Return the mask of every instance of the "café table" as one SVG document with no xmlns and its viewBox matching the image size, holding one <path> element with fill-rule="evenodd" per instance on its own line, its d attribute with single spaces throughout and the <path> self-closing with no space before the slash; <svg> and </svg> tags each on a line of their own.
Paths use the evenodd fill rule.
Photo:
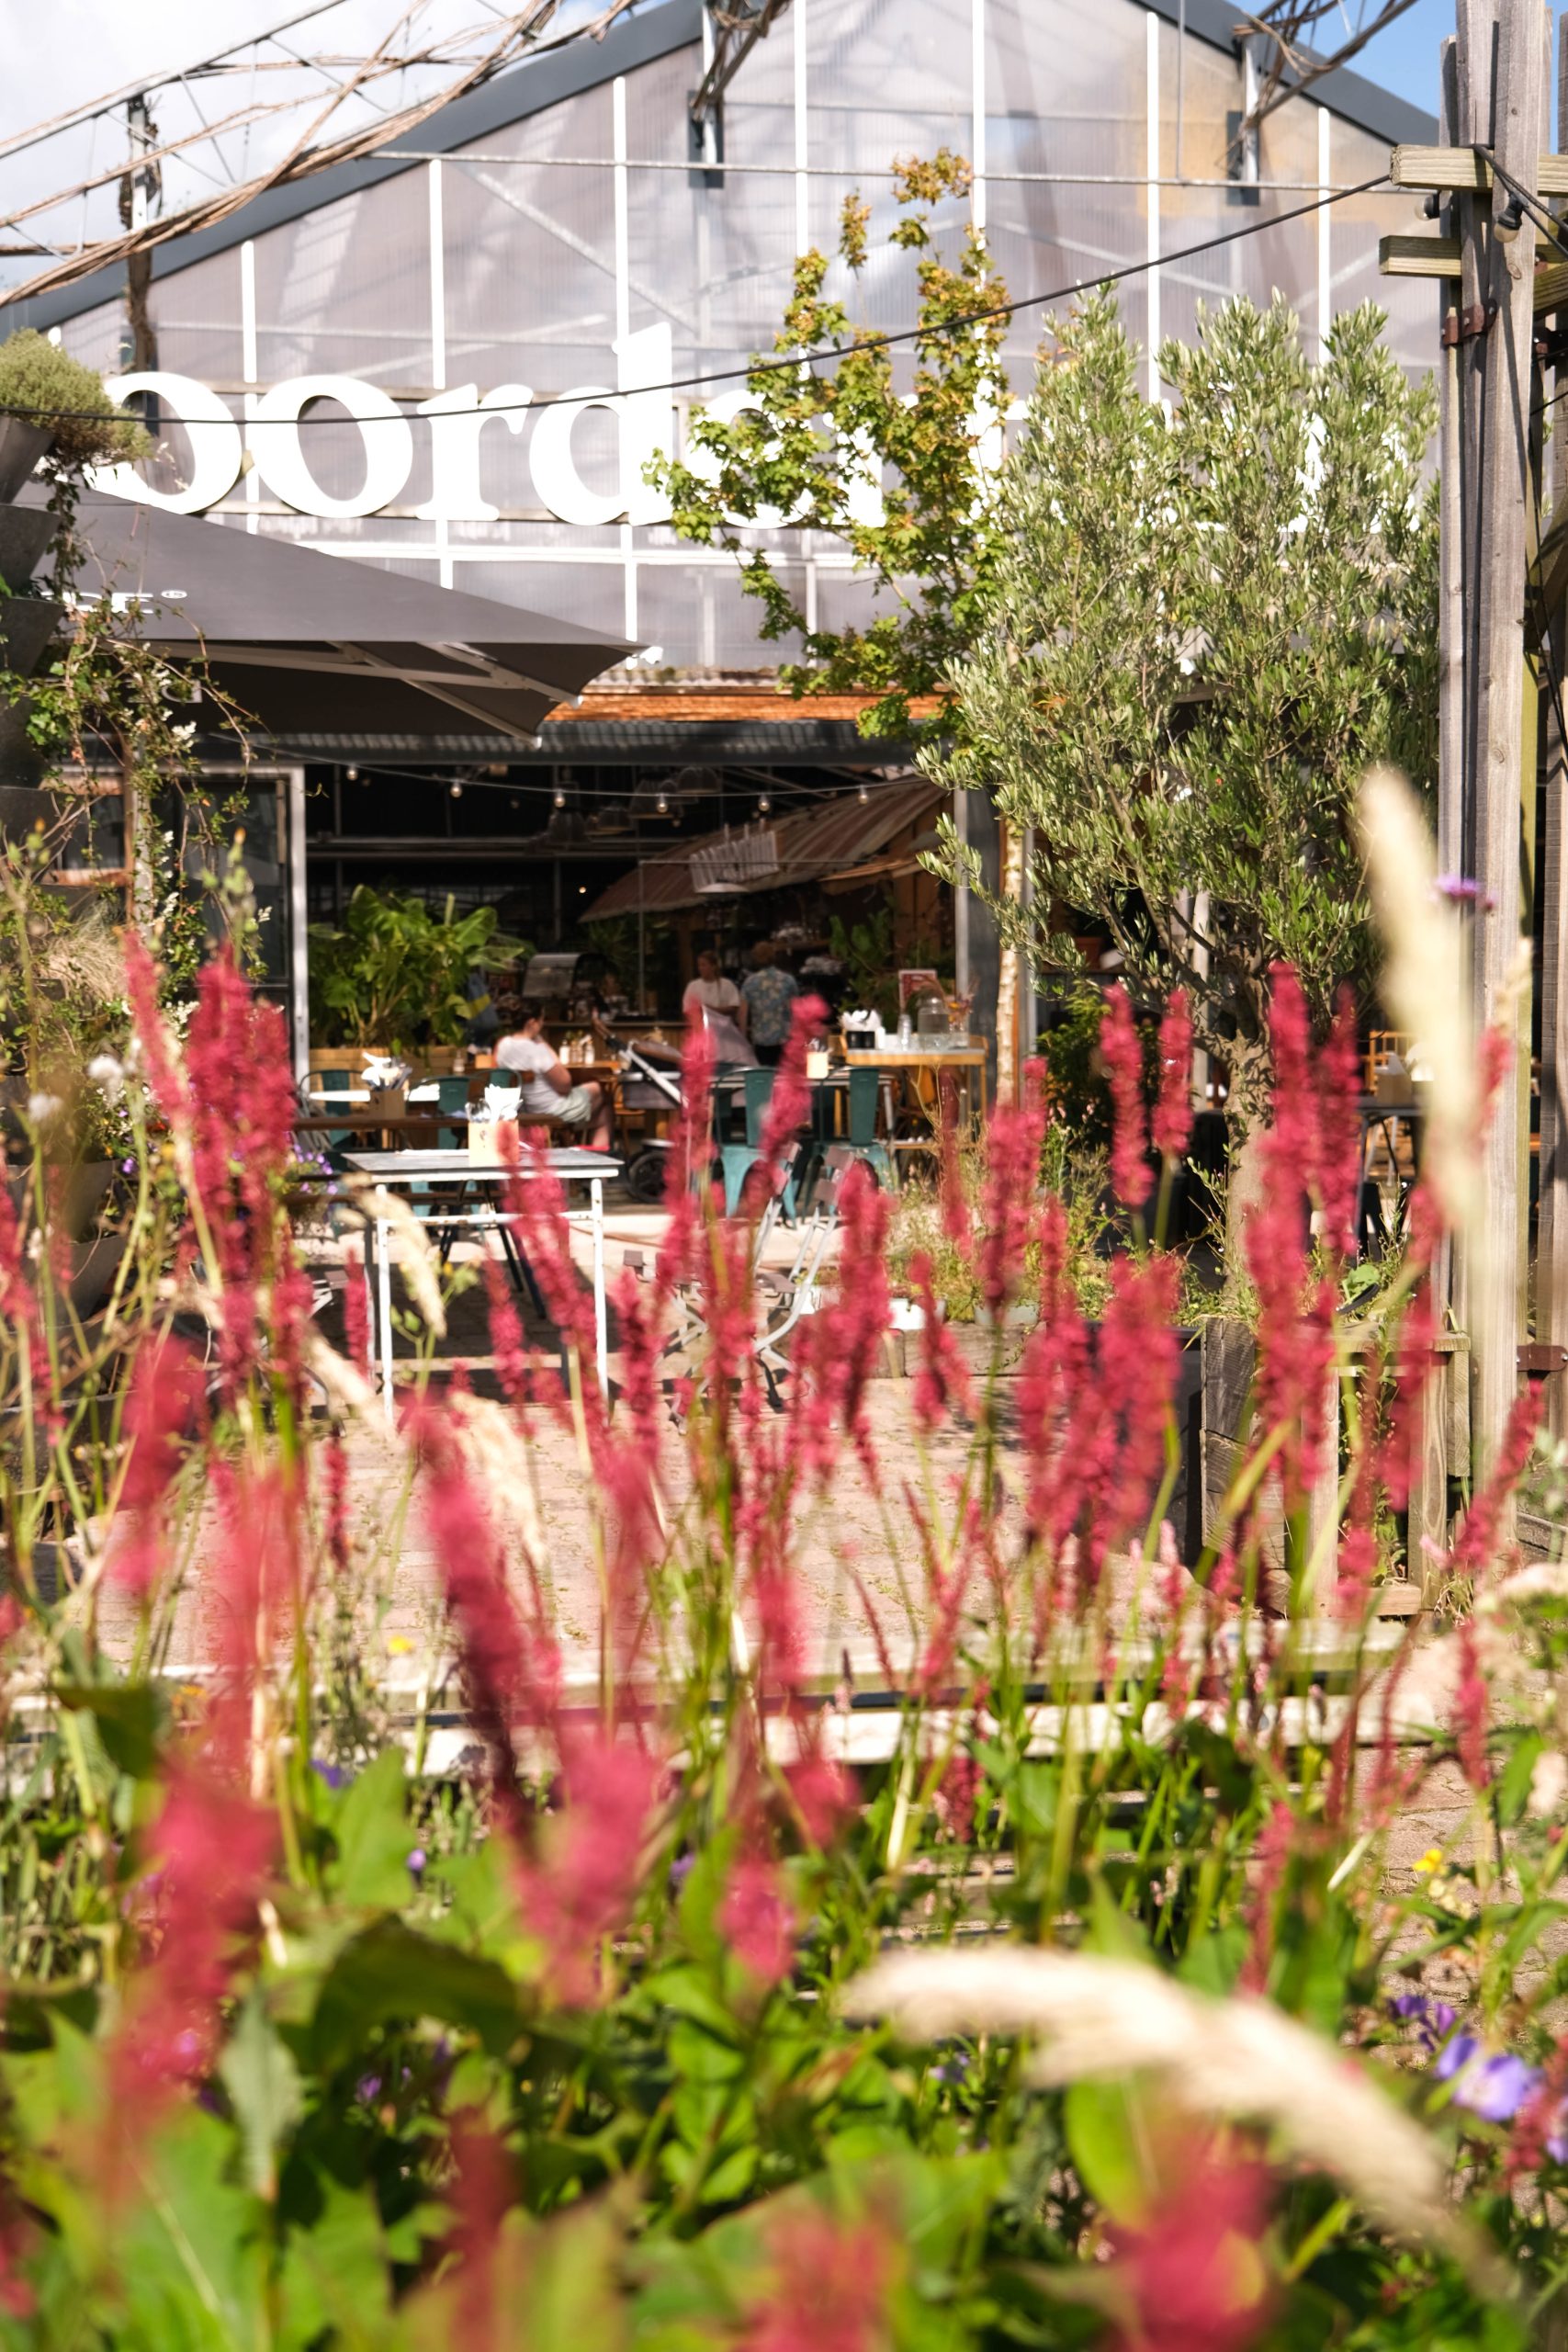
<svg viewBox="0 0 1568 2352">
<path fill-rule="evenodd" d="M 491 1231 L 515 1221 L 501 1204 L 511 1169 L 499 1156 L 479 1156 L 467 1149 L 357 1150 L 344 1155 L 347 1166 L 383 1191 L 393 1192 L 443 1181 L 476 1188 L 484 1198 L 479 1207 L 440 1212 L 439 1223 Z M 608 1345 L 604 1233 L 604 1182 L 622 1174 L 622 1162 L 607 1154 L 579 1148 L 563 1148 L 525 1156 L 516 1172 L 523 1182 L 535 1181 L 542 1163 L 566 1189 L 586 1186 L 590 1202 L 586 1213 L 565 1211 L 568 1224 L 582 1219 L 591 1237 L 597 1372 L 602 1391 L 608 1392 Z M 384 1412 L 389 1424 L 394 1418 L 389 1241 L 391 1226 L 384 1216 L 369 1220 L 371 1249 L 366 1270 L 373 1363 L 378 1363 Z"/>
<path fill-rule="evenodd" d="M 923 1135 L 895 1132 L 889 1146 L 895 1153 L 931 1152 L 939 1148 L 936 1138 L 941 1121 L 940 1078 L 944 1071 L 953 1073 L 963 1088 L 962 1121 L 968 1125 L 986 1114 L 988 1098 L 988 1061 L 987 1046 L 981 1044 L 961 1048 L 931 1050 L 889 1048 L 847 1052 L 840 1068 L 865 1067 L 888 1074 L 904 1099 L 904 1117 L 895 1122 L 896 1129 L 917 1118 L 928 1131 Z"/>
</svg>

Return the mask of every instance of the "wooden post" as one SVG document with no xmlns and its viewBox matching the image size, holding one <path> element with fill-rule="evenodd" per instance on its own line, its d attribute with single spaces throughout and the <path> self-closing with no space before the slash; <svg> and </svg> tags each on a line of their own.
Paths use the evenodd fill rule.
<svg viewBox="0 0 1568 2352">
<path fill-rule="evenodd" d="M 1568 834 L 1563 796 L 1568 786 L 1568 743 L 1562 729 L 1564 661 L 1568 656 L 1568 607 L 1559 601 L 1546 616 L 1545 663 L 1558 688 L 1546 696 L 1544 836 L 1540 868 L 1542 906 L 1540 1150 L 1535 1332 L 1542 1341 L 1568 1343 Z M 1561 20 L 1558 67 L 1559 147 L 1568 149 L 1568 21 Z M 1548 1424 L 1555 1437 L 1568 1436 L 1568 1384 L 1559 1378 L 1547 1383 Z M 1568 466 L 1558 454 L 1551 487 L 1558 500 L 1568 494 Z M 1557 401 L 1568 401 L 1568 364 L 1559 364 L 1554 373 Z M 1564 426 L 1557 408 L 1550 443 L 1561 454 Z M 1568 327 L 1568 311 L 1559 311 L 1554 321 L 1560 331 Z"/>
<path fill-rule="evenodd" d="M 1460 373 L 1466 403 L 1476 403 L 1476 551 L 1465 650 L 1472 685 L 1473 733 L 1470 774 L 1475 876 L 1482 895 L 1475 920 L 1475 994 L 1480 1026 L 1499 1020 L 1520 936 L 1519 821 L 1524 600 L 1526 582 L 1535 232 L 1528 212 L 1512 234 L 1496 226 L 1509 198 L 1496 181 L 1491 192 L 1461 202 L 1467 286 L 1472 258 L 1481 309 L 1474 335 L 1461 343 Z M 1467 1302 L 1474 1369 L 1475 1476 L 1483 1476 L 1495 1454 L 1517 1387 L 1519 1179 L 1518 1124 L 1505 1106 L 1489 1125 L 1483 1153 L 1483 1216 L 1491 1259 L 1486 1282 L 1470 1283 Z M 1476 0 L 1461 17 L 1459 60 L 1461 93 L 1468 88 L 1472 129 L 1518 185 L 1535 193 L 1544 120 L 1544 22 L 1540 0 Z"/>
<path fill-rule="evenodd" d="M 1471 469 L 1460 373 L 1461 354 L 1453 332 L 1462 301 L 1459 280 L 1440 281 L 1439 435 L 1438 740 L 1438 865 L 1443 875 L 1469 872 L 1465 820 L 1466 748 L 1470 736 L 1466 700 L 1468 675 L 1464 656 L 1467 544 L 1464 485 Z M 1468 132 L 1468 92 L 1461 87 L 1457 41 L 1451 36 L 1440 45 L 1440 140 L 1445 146 L 1456 148 Z M 1457 1329 L 1467 1329 L 1466 1268 L 1445 1238 L 1432 1271 L 1438 1310 L 1446 1301 Z M 1442 224 L 1447 234 L 1459 235 L 1463 198 L 1450 195 Z M 1446 1542 L 1446 1484 L 1443 1527 L 1430 1530 L 1435 1541 Z"/>
</svg>

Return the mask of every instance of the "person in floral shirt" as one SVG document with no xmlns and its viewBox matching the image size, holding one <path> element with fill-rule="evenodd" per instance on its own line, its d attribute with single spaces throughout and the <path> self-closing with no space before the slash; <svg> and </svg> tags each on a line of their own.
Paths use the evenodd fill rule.
<svg viewBox="0 0 1568 2352">
<path fill-rule="evenodd" d="M 793 1005 L 799 991 L 795 978 L 776 963 L 776 949 L 771 940 L 758 943 L 751 951 L 752 969 L 743 983 L 741 991 L 748 1012 L 747 1034 L 761 1064 L 776 1067 L 790 1033 Z"/>
</svg>

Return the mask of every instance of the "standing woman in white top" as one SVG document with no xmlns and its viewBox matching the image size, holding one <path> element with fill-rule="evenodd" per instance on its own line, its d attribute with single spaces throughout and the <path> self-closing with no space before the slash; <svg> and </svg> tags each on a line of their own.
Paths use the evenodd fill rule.
<svg viewBox="0 0 1568 2352">
<path fill-rule="evenodd" d="M 738 987 L 722 975 L 716 952 L 703 949 L 697 956 L 697 977 L 688 984 L 682 998 L 682 1012 L 689 1027 L 704 1025 L 714 1038 L 716 1059 L 719 1065 L 757 1067 L 757 1057 L 747 1040 L 748 1009 Z"/>
<path fill-rule="evenodd" d="M 525 1013 L 516 1000 L 498 1007 L 505 1033 L 499 1040 L 495 1051 L 496 1066 L 521 1075 L 521 1107 L 525 1112 L 547 1115 L 586 1130 L 586 1148 L 607 1152 L 612 1139 L 613 1112 L 598 1081 L 574 1083 L 570 1072 L 540 1034 L 540 1016 L 535 1012 Z"/>
</svg>

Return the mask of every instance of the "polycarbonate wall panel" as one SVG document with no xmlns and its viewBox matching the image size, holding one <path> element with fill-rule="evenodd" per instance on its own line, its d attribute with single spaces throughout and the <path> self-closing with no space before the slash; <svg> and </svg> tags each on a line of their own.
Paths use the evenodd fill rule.
<svg viewBox="0 0 1568 2352">
<path fill-rule="evenodd" d="M 428 176 L 412 169 L 283 225 L 254 241 L 257 363 L 262 383 L 316 372 L 346 373 L 391 389 L 433 390 Z"/>
<path fill-rule="evenodd" d="M 696 664 L 727 670 L 757 671 L 802 656 L 802 647 L 793 637 L 763 644 L 757 634 L 762 609 L 755 598 L 745 596 L 731 567 L 710 564 L 704 566 L 639 566 L 637 575 L 637 634 L 646 644 L 660 647 L 664 663 Z M 805 597 L 804 568 L 787 562 L 781 568 L 794 594 Z"/>
<path fill-rule="evenodd" d="M 243 381 L 241 258 L 233 249 L 211 256 L 169 277 L 154 278 L 149 293 L 148 310 L 160 368 L 185 375 L 228 391 Z"/>
<path fill-rule="evenodd" d="M 1385 339 L 1408 374 L 1419 381 L 1434 370 L 1438 355 L 1439 288 L 1433 281 L 1381 277 L 1377 266 L 1377 243 L 1382 233 L 1428 231 L 1419 196 L 1370 192 L 1342 199 L 1331 211 L 1329 243 L 1334 311 L 1348 311 L 1370 300 L 1386 313 Z M 1331 130 L 1335 183 L 1354 185 L 1387 168 L 1387 150 L 1370 133 L 1336 120 Z"/>
<path fill-rule="evenodd" d="M 491 133 L 469 159 L 460 150 L 441 164 L 445 250 L 445 315 L 449 383 L 475 379 L 483 388 L 519 379 L 549 392 L 606 379 L 616 315 L 615 202 L 612 170 L 612 94 L 607 85 L 567 100 L 550 111 Z M 557 167 L 538 159 L 567 158 Z"/>
<path fill-rule="evenodd" d="M 61 339 L 64 348 L 82 362 L 104 373 L 114 372 L 125 365 L 129 344 L 129 334 L 123 303 L 117 300 L 103 302 L 68 321 L 62 329 Z"/>
<path fill-rule="evenodd" d="M 986 0 L 985 81 L 987 243 L 1010 299 L 1032 302 L 1010 324 L 1006 346 L 1016 391 L 1025 392 L 1050 307 L 1032 300 L 1145 257 L 1147 248 L 1147 190 L 1143 185 L 1116 185 L 1117 180 L 1140 179 L 1145 170 L 1146 12 L 1130 0 L 1102 0 L 1090 11 L 1068 0 Z M 1145 331 L 1144 282 L 1134 277 L 1123 286 L 1120 298 L 1128 327 L 1141 340 Z M 1075 175 L 1051 184 L 998 175 Z"/>
<path fill-rule="evenodd" d="M 801 242 L 834 253 L 843 198 L 854 190 L 871 205 L 864 269 L 830 263 L 825 290 L 867 327 L 897 334 L 913 323 L 918 300 L 916 256 L 891 248 L 894 163 L 946 147 L 985 165 L 981 208 L 996 271 L 1021 309 L 1007 332 L 1013 390 L 1028 393 L 1051 295 L 1130 266 L 1117 296 L 1131 336 L 1194 335 L 1200 303 L 1282 294 L 1315 351 L 1325 283 L 1331 312 L 1371 296 L 1391 314 L 1390 341 L 1405 368 L 1425 372 L 1434 356 L 1436 305 L 1430 287 L 1377 277 L 1377 234 L 1414 222 L 1409 198 L 1362 196 L 1319 215 L 1264 226 L 1314 195 L 1323 164 L 1318 106 L 1294 99 L 1262 125 L 1259 192 L 1229 183 L 1227 144 L 1240 96 L 1235 58 L 1190 36 L 1179 75 L 1177 28 L 1155 22 L 1158 190 L 1149 174 L 1150 15 L 1136 0 L 795 0 L 744 62 L 726 95 L 722 170 L 691 168 L 687 108 L 702 66 L 695 43 L 637 69 L 617 92 L 609 82 L 255 239 L 255 382 L 307 374 L 351 375 L 404 396 L 414 450 L 409 479 L 383 511 L 364 518 L 299 515 L 253 472 L 229 505 L 269 531 L 400 568 L 619 633 L 628 619 L 668 664 L 763 670 L 798 649 L 764 643 L 731 566 L 682 547 L 666 526 L 569 524 L 551 512 L 532 463 L 543 412 L 497 413 L 478 433 L 480 494 L 496 517 L 430 521 L 414 511 L 433 497 L 430 429 L 412 407 L 440 389 L 552 396 L 615 385 L 617 330 L 669 332 L 671 377 L 702 380 L 671 395 L 670 433 L 680 447 L 693 406 L 739 388 L 746 361 L 774 345 Z M 233 250 L 155 280 L 151 309 L 163 367 L 220 388 L 236 410 L 246 375 L 242 255 Z M 865 625 L 871 586 L 832 562 L 833 544 L 794 535 L 781 542 L 804 604 L 809 588 L 820 626 Z M 321 491 L 351 499 L 365 478 L 364 435 L 340 412 L 318 403 L 299 435 Z M 621 482 L 618 419 L 591 407 L 572 425 L 570 458 L 589 492 L 612 496 Z M 68 346 L 106 369 L 125 364 L 123 306 L 107 302 L 70 324 Z M 1337 119 L 1329 120 L 1328 179 L 1343 185 L 1386 167 L 1382 142 Z M 972 217 L 968 200 L 950 199 L 933 214 L 936 252 L 955 261 Z M 1174 253 L 1240 229 L 1258 232 L 1179 261 Z M 163 486 L 180 475 L 183 447 L 173 433 Z M 1154 233 L 1162 257 L 1155 281 L 1143 269 Z M 895 379 L 907 385 L 914 358 L 899 349 Z M 431 221 L 442 224 L 438 266 L 431 266 Z"/>
</svg>

